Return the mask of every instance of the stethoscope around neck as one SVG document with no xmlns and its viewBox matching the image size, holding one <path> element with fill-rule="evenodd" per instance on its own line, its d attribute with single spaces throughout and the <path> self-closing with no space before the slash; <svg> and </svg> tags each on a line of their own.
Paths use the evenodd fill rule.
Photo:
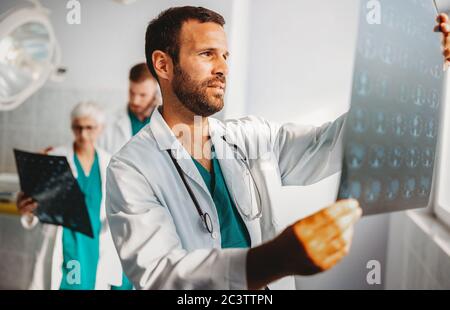
<svg viewBox="0 0 450 310">
<path fill-rule="evenodd" d="M 207 212 L 203 212 L 198 201 L 186 179 L 184 174 L 180 166 L 175 158 L 172 153 L 170 149 L 167 151 L 187 191 L 194 204 L 198 214 L 200 217 L 203 225 L 207 232 L 212 235 L 214 231 L 214 226 L 210 216 Z M 257 202 L 258 206 L 258 211 L 256 215 L 248 215 L 244 212 L 242 212 L 246 218 L 250 221 L 261 217 L 262 211 L 260 206 L 261 204 L 261 198 L 259 190 L 256 184 L 249 166 L 246 160 L 246 158 L 240 150 L 235 144 L 231 144 L 227 142 L 226 138 L 222 135 L 222 139 L 227 143 L 232 146 L 235 154 L 238 153 L 241 161 L 243 162 L 252 179 L 254 185 L 258 196 L 259 202 Z M 235 156 L 236 160 L 238 158 Z"/>
</svg>

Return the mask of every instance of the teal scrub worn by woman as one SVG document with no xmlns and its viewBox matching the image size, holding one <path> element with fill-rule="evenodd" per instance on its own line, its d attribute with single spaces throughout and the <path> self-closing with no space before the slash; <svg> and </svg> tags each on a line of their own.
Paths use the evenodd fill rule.
<svg viewBox="0 0 450 310">
<path fill-rule="evenodd" d="M 136 135 L 142 128 L 150 122 L 150 117 L 145 118 L 143 121 L 140 121 L 128 108 L 128 114 L 131 122 L 132 132 L 132 136 Z"/>
<path fill-rule="evenodd" d="M 86 176 L 76 154 L 74 154 L 74 160 L 78 174 L 77 181 L 82 192 L 83 192 L 93 231 L 93 238 L 87 236 L 83 234 L 64 227 L 62 240 L 63 244 L 63 256 L 62 279 L 60 289 L 65 290 L 91 290 L 95 289 L 96 274 L 99 255 L 99 236 L 101 228 L 100 216 L 100 212 L 102 197 L 102 188 L 98 156 L 96 152 L 93 165 L 88 176 Z M 77 271 L 79 265 L 79 278 L 73 273 Z M 72 261 L 76 261 L 79 263 L 74 265 Z"/>
<path fill-rule="evenodd" d="M 246 248 L 250 247 L 250 236 L 241 217 L 232 201 L 227 187 L 218 161 L 215 155 L 214 148 L 212 148 L 212 168 L 211 173 L 206 169 L 197 161 L 194 158 L 193 160 L 203 179 L 208 188 L 213 200 L 218 213 L 221 237 L 221 244 L 222 248 Z"/>
<path fill-rule="evenodd" d="M 83 192 L 91 223 L 94 237 L 92 238 L 80 233 L 71 230 L 67 228 L 63 228 L 63 274 L 60 289 L 67 290 L 91 290 L 95 289 L 96 274 L 99 255 L 99 236 L 101 229 L 100 212 L 102 197 L 102 187 L 100 170 L 98 156 L 96 152 L 93 165 L 88 176 L 86 176 L 76 154 L 74 154 L 74 160 L 78 174 L 77 181 L 82 192 Z M 116 287 L 112 286 L 112 289 L 123 290 L 132 289 L 132 285 L 124 274 L 121 287 Z M 79 284 L 76 280 L 76 276 L 70 273 L 75 270 L 74 266 L 70 261 L 78 261 L 80 269 L 79 280 Z"/>
</svg>

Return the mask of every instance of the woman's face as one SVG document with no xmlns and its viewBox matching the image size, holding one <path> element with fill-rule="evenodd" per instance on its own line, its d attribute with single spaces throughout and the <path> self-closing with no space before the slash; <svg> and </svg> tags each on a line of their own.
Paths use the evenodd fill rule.
<svg viewBox="0 0 450 310">
<path fill-rule="evenodd" d="M 84 116 L 86 117 L 81 117 L 77 118 L 72 121 L 72 130 L 74 134 L 76 144 L 81 147 L 93 146 L 102 130 L 102 126 L 93 118 L 89 116 Z"/>
</svg>

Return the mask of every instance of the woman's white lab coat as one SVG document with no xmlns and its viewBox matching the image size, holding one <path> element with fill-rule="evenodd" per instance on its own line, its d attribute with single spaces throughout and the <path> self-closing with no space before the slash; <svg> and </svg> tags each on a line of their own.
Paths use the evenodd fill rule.
<svg viewBox="0 0 450 310">
<path fill-rule="evenodd" d="M 62 277 L 63 251 L 62 238 L 63 228 L 59 226 L 47 224 L 41 224 L 35 215 L 30 218 L 27 216 L 22 216 L 21 221 L 23 226 L 27 229 L 33 229 L 38 223 L 41 227 L 43 236 L 43 240 L 42 244 L 38 249 L 36 255 L 32 280 L 29 289 L 59 289 Z M 102 198 L 100 214 L 101 225 L 101 230 L 99 238 L 99 259 L 97 268 L 95 289 L 109 289 L 111 285 L 120 286 L 122 282 L 122 268 L 116 250 L 114 246 L 106 217 L 105 208 L 105 191 L 106 169 L 111 156 L 100 148 L 96 148 L 99 160 L 100 173 L 102 184 Z M 55 148 L 49 155 L 53 155 L 66 156 L 73 174 L 77 179 L 77 170 L 73 160 L 74 153 L 72 145 Z"/>
<path fill-rule="evenodd" d="M 246 256 L 249 249 L 221 249 L 221 240 L 218 216 L 210 193 L 189 154 L 178 141 L 162 117 L 159 110 L 154 110 L 151 122 L 113 157 L 107 171 L 107 193 L 106 208 L 113 238 L 127 275 L 137 289 L 246 289 Z M 228 188 L 250 235 L 252 247 L 275 237 L 283 227 L 279 225 L 279 212 L 274 206 L 272 191 L 276 190 L 280 185 L 305 185 L 313 183 L 340 170 L 342 155 L 341 140 L 345 114 L 334 122 L 321 127 L 301 126 L 294 124 L 278 125 L 253 116 L 224 122 L 209 117 L 209 132 Z M 203 211 L 210 214 L 214 227 L 214 234 L 206 233 L 191 198 L 166 150 L 168 150 L 177 158 L 183 172 Z M 294 288 L 293 276 L 271 286 L 271 288 Z M 245 163 L 246 158 L 252 174 L 250 174 Z M 302 207 L 300 202 L 292 208 Z"/>
</svg>

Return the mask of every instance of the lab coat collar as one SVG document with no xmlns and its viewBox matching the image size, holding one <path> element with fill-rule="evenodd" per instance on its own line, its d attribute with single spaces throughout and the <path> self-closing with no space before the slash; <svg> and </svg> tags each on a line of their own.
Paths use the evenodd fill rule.
<svg viewBox="0 0 450 310">
<path fill-rule="evenodd" d="M 163 118 L 160 112 L 160 108 L 157 108 L 153 113 L 152 120 L 150 123 L 150 129 L 160 150 L 163 151 L 169 150 L 176 149 L 176 141 L 178 141 L 173 133 Z"/>
<path fill-rule="evenodd" d="M 183 148 L 181 144 L 177 139 L 174 134 L 165 121 L 162 116 L 160 110 L 161 107 L 157 107 L 153 113 L 152 120 L 150 123 L 150 130 L 151 130 L 160 150 L 162 151 L 171 150 L 180 150 L 180 147 Z M 209 132 L 213 142 L 217 136 L 221 138 L 226 136 L 226 132 L 225 127 L 221 122 L 213 118 L 208 117 L 208 121 L 209 127 Z"/>
</svg>

